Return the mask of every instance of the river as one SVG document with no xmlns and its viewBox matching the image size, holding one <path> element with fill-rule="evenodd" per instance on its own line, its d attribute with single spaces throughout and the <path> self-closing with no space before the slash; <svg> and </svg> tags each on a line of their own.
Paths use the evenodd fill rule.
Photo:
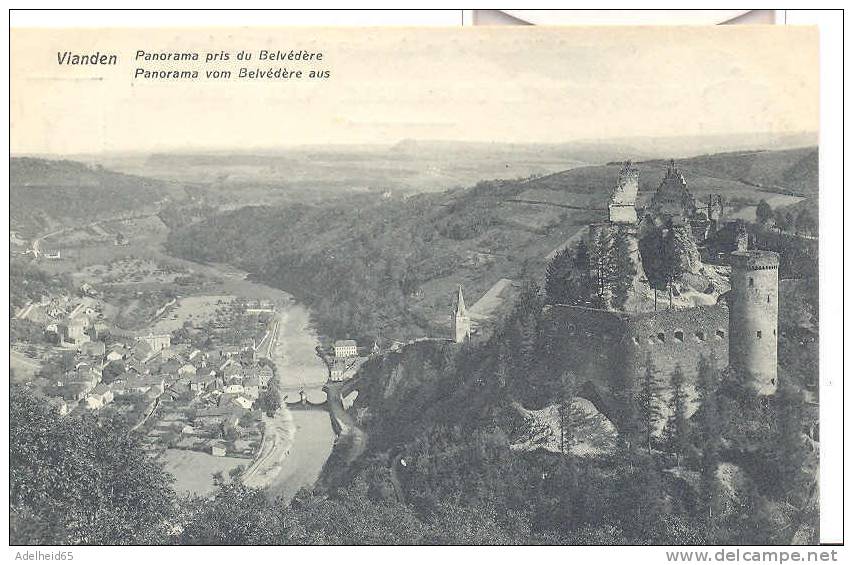
<svg viewBox="0 0 853 565">
<path fill-rule="evenodd" d="M 274 301 L 277 307 L 277 329 L 269 356 L 274 362 L 283 394 L 296 395 L 303 388 L 317 394 L 327 379 L 327 368 L 314 350 L 320 342 L 310 323 L 310 312 L 284 291 L 262 284 L 246 280 L 246 274 L 226 265 L 202 264 L 181 260 L 187 267 L 223 279 L 223 292 L 237 296 Z M 246 481 L 250 486 L 265 486 L 270 496 L 290 498 L 303 486 L 309 487 L 315 483 L 332 450 L 335 438 L 329 415 L 325 410 L 290 410 L 283 406 L 278 415 L 267 421 L 270 434 L 265 439 L 265 448 L 260 456 L 266 459 L 262 468 Z"/>
</svg>

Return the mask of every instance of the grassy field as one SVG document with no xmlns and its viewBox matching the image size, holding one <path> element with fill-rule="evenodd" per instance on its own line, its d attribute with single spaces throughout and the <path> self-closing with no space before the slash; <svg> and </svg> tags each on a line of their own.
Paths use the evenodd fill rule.
<svg viewBox="0 0 853 565">
<path fill-rule="evenodd" d="M 150 330 L 156 333 L 169 333 L 182 327 L 184 323 L 188 321 L 198 325 L 212 319 L 216 310 L 231 303 L 235 297 L 227 295 L 201 295 L 199 296 L 190 296 L 181 298 L 173 309 L 155 323 Z"/>
<path fill-rule="evenodd" d="M 193 451 L 173 449 L 167 449 L 164 455 L 166 470 L 175 477 L 174 489 L 180 494 L 207 495 L 216 489 L 213 480 L 213 474 L 221 472 L 226 482 L 230 482 L 229 471 L 241 465 L 248 467 L 251 463 L 250 459 L 230 457 L 219 457 L 204 453 Z"/>
</svg>

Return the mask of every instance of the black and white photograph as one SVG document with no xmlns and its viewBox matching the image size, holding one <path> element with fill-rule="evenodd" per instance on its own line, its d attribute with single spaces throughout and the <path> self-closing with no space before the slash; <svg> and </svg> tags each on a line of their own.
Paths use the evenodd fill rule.
<svg viewBox="0 0 853 565">
<path fill-rule="evenodd" d="M 10 28 L 9 295 L 9 545 L 35 550 L 42 546 L 337 546 L 341 545 L 754 546 L 821 544 L 821 427 L 841 427 L 841 412 L 826 421 L 820 400 L 840 396 L 840 370 L 828 382 L 821 359 L 821 303 L 843 298 L 820 291 L 823 256 L 821 201 L 841 202 L 841 186 L 827 186 L 821 176 L 820 30 L 814 25 L 695 25 L 396 27 L 181 26 L 96 28 L 19 26 Z"/>
</svg>

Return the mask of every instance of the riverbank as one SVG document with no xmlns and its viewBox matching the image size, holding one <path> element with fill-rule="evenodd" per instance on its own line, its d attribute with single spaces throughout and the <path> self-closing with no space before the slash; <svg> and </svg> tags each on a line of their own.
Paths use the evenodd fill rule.
<svg viewBox="0 0 853 565">
<path fill-rule="evenodd" d="M 265 488 L 271 497 L 291 498 L 301 487 L 314 485 L 331 453 L 335 438 L 328 413 L 324 410 L 289 410 L 283 405 L 273 418 L 264 417 L 265 431 L 259 454 L 243 474 L 242 479 L 247 486 Z M 177 260 L 196 271 L 222 278 L 222 292 L 251 299 L 272 300 L 277 306 L 274 335 L 270 335 L 269 349 L 263 350 L 274 364 L 282 395 L 293 397 L 301 390 L 320 391 L 328 376 L 328 370 L 315 353 L 319 340 L 311 324 L 310 313 L 306 307 L 296 302 L 291 295 L 279 289 L 249 280 L 246 273 L 227 265 L 197 263 L 183 259 Z"/>
<path fill-rule="evenodd" d="M 302 487 L 314 484 L 332 450 L 334 435 L 328 415 L 323 410 L 289 410 L 284 402 L 273 418 L 265 418 L 265 432 L 261 452 L 243 478 L 244 485 L 260 488 L 266 488 L 270 496 L 289 499 Z M 310 325 L 309 312 L 290 299 L 280 307 L 270 339 L 269 357 L 276 367 L 276 373 L 283 395 L 292 396 L 303 390 L 311 390 L 322 385 L 327 379 L 327 369 L 314 353 L 319 340 Z"/>
</svg>

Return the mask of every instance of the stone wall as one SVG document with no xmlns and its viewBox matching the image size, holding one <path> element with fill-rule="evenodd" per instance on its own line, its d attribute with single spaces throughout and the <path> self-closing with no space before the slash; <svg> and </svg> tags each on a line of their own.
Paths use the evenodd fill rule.
<svg viewBox="0 0 853 565">
<path fill-rule="evenodd" d="M 700 357 L 713 358 L 716 367 L 723 368 L 728 365 L 729 338 L 728 333 L 728 309 L 724 304 L 677 310 L 666 310 L 648 313 L 633 314 L 562 305 L 554 305 L 547 308 L 546 315 L 548 336 L 552 350 L 564 369 L 576 374 L 582 384 L 593 383 L 600 394 L 603 390 L 611 399 L 628 398 L 635 394 L 650 358 L 661 385 L 667 386 L 672 373 L 678 365 L 686 379 L 688 396 L 695 399 L 695 383 Z M 607 416 L 618 423 L 620 415 L 611 413 Z"/>
</svg>

